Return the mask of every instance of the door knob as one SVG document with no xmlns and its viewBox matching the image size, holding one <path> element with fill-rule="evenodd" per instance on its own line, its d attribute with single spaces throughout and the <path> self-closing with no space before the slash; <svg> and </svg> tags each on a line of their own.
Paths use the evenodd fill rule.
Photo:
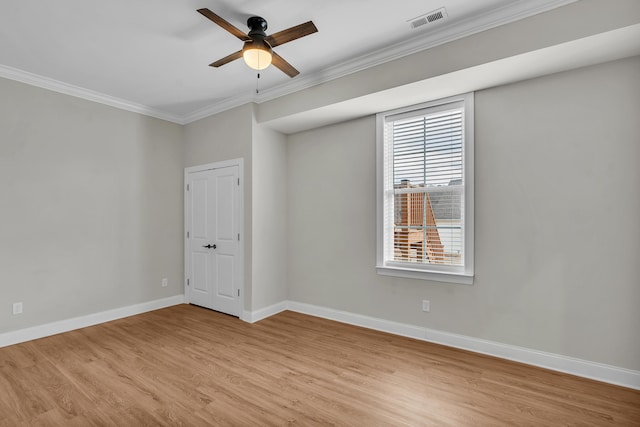
<svg viewBox="0 0 640 427">
<path fill-rule="evenodd" d="M 216 245 L 215 244 L 213 245 L 207 244 L 209 245 L 205 245 L 202 247 L 206 248 L 211 249 L 211 248 L 216 249 Z"/>
</svg>

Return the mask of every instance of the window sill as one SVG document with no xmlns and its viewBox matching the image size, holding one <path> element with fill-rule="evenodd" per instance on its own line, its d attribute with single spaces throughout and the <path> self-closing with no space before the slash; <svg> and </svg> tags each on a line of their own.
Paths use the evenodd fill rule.
<svg viewBox="0 0 640 427">
<path fill-rule="evenodd" d="M 377 266 L 376 269 L 378 274 L 388 276 L 425 280 L 471 285 L 474 277 L 473 274 L 456 273 L 442 272 L 428 271 L 416 269 L 401 268 L 385 266 Z"/>
</svg>

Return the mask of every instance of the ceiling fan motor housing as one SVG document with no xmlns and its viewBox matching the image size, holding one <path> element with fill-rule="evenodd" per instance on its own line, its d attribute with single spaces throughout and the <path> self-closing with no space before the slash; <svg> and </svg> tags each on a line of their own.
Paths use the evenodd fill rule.
<svg viewBox="0 0 640 427">
<path fill-rule="evenodd" d="M 262 38 L 266 38 L 267 22 L 264 18 L 256 16 L 252 16 L 247 20 L 247 24 L 250 29 L 249 36 L 253 38 L 257 36 L 257 37 Z"/>
</svg>

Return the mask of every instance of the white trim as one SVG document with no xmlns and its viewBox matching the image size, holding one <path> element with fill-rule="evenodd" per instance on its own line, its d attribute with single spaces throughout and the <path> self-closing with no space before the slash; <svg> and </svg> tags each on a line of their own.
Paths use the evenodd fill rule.
<svg viewBox="0 0 640 427">
<path fill-rule="evenodd" d="M 113 107 L 183 125 L 186 123 L 183 118 L 167 112 L 127 100 L 115 97 L 88 89 L 59 81 L 15 68 L 0 64 L 0 76 L 9 79 L 56 92 Z"/>
<path fill-rule="evenodd" d="M 255 311 L 244 311 L 241 320 L 250 323 L 254 323 L 279 313 L 288 309 L 288 305 L 287 301 L 283 301 L 272 305 Z"/>
<path fill-rule="evenodd" d="M 474 276 L 462 273 L 461 274 L 457 274 L 449 272 L 439 272 L 399 267 L 396 268 L 388 266 L 377 266 L 376 269 L 377 274 L 386 276 L 399 277 L 423 280 L 428 280 L 449 283 L 455 283 L 459 284 L 472 285 L 473 283 Z"/>
<path fill-rule="evenodd" d="M 376 272 L 381 275 L 473 285 L 474 265 L 474 101 L 474 92 L 467 93 L 378 113 L 376 119 Z M 393 257 L 393 210 L 386 205 L 387 194 L 395 194 L 392 172 L 393 157 L 392 144 L 387 142 L 393 137 L 387 134 L 387 123 L 406 118 L 443 111 L 454 108 L 463 110 L 464 141 L 462 146 L 464 175 L 464 219 L 463 223 L 464 249 L 464 266 L 456 266 L 394 262 Z M 408 193 L 414 191 L 402 191 Z"/>
<path fill-rule="evenodd" d="M 182 116 L 177 115 L 155 108 L 69 84 L 12 67 L 0 65 L 0 76 L 57 92 L 141 114 L 184 125 L 251 102 L 262 103 L 343 77 L 348 75 L 453 41 L 484 31 L 520 20 L 576 2 L 578 0 L 517 0 L 497 9 L 437 28 L 437 31 L 422 33 L 414 38 L 334 66 L 323 69 L 315 73 L 302 75 L 283 84 L 264 90 L 257 96 L 242 95 L 225 99 Z"/>
<path fill-rule="evenodd" d="M 316 73 L 301 75 L 280 85 L 263 90 L 256 96 L 247 95 L 225 99 L 220 102 L 207 106 L 185 116 L 184 120 L 186 124 L 251 102 L 259 104 L 300 91 L 373 67 L 413 54 L 423 51 L 484 31 L 514 22 L 576 2 L 578 0 L 517 0 L 498 9 L 479 15 L 475 15 L 459 22 L 449 24 L 445 27 L 439 27 L 436 31 L 419 35 L 412 39 L 404 41 L 385 48 L 324 69 Z"/>
<path fill-rule="evenodd" d="M 198 172 L 207 170 L 216 169 L 235 166 L 243 167 L 243 158 L 232 159 L 226 160 L 205 164 L 188 167 L 185 168 L 185 177 L 189 173 Z"/>
<path fill-rule="evenodd" d="M 214 115 L 223 112 L 239 107 L 251 102 L 259 103 L 264 102 L 260 95 L 239 94 L 239 95 L 227 98 L 213 104 L 205 106 L 186 115 L 182 119 L 185 125 Z M 287 91 L 286 94 L 292 93 L 298 90 L 298 89 L 290 91 Z"/>
<path fill-rule="evenodd" d="M 475 352 L 591 379 L 634 389 L 640 390 L 640 371 L 632 370 L 541 351 L 431 329 L 314 305 L 292 301 L 284 301 L 252 312 L 244 311 L 241 318 L 246 322 L 253 323 L 287 310 L 389 333 Z M 115 320 L 163 308 L 186 303 L 184 295 L 170 297 L 65 320 L 0 334 L 0 348 L 65 332 Z"/>
<path fill-rule="evenodd" d="M 482 339 L 406 324 L 314 305 L 287 300 L 286 305 L 288 310 L 389 333 L 475 352 L 569 374 L 630 388 L 640 390 L 640 371 L 632 370 L 570 357 Z"/>
<path fill-rule="evenodd" d="M 185 302 L 189 303 L 189 288 L 186 283 L 189 278 L 190 268 L 189 249 L 189 239 L 187 238 L 188 226 L 188 219 L 190 216 L 188 193 L 186 190 L 189 180 L 189 174 L 214 169 L 237 166 L 240 183 L 238 193 L 238 200 L 239 218 L 238 231 L 241 237 L 239 242 L 238 253 L 238 258 L 236 261 L 240 263 L 239 272 L 239 288 L 240 292 L 239 311 L 239 317 L 244 320 L 245 313 L 244 309 L 245 287 L 244 273 L 245 261 L 245 233 L 244 224 L 245 220 L 244 201 L 244 183 L 245 179 L 244 170 L 244 158 L 237 158 L 200 165 L 193 166 L 185 168 L 184 177 L 184 265 L 184 290 Z"/>
<path fill-rule="evenodd" d="M 185 303 L 184 295 L 178 295 L 151 301 L 82 316 L 63 320 L 0 334 L 0 348 L 20 343 L 66 332 L 99 324 L 155 310 Z"/>
</svg>

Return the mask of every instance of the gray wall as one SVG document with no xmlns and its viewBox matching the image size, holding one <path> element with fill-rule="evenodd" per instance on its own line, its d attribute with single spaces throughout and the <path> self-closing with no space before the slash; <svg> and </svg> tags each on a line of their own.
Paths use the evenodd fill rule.
<svg viewBox="0 0 640 427">
<path fill-rule="evenodd" d="M 253 235 L 252 310 L 260 309 L 287 300 L 287 176 L 287 136 L 254 123 L 253 148 Z"/>
<path fill-rule="evenodd" d="M 0 78 L 0 304 L 0 333 L 180 294 L 183 288 L 182 235 L 182 128 L 177 125 Z M 13 302 L 24 302 L 24 313 L 14 317 L 11 312 Z M 161 288 L 162 277 L 168 278 L 169 287 Z"/>
<path fill-rule="evenodd" d="M 284 301 L 287 297 L 286 202 L 287 198 L 286 191 L 286 137 L 254 122 L 254 104 L 248 104 L 187 125 L 184 133 L 185 167 L 238 158 L 244 158 L 245 251 L 244 310 L 253 311 Z"/>
<path fill-rule="evenodd" d="M 244 158 L 244 227 L 245 256 L 244 261 L 244 294 L 243 309 L 252 310 L 252 296 L 252 217 L 253 213 L 252 200 L 252 169 L 253 107 L 250 103 L 189 124 L 184 127 L 184 166 L 189 167 L 239 158 Z"/>
<path fill-rule="evenodd" d="M 476 113 L 476 278 L 473 286 L 384 277 L 375 274 L 375 118 L 368 117 L 289 136 L 288 154 L 289 258 L 288 269 L 289 299 L 375 317 L 540 350 L 636 370 L 640 369 L 640 343 L 631 336 L 640 328 L 639 294 L 640 195 L 636 188 L 640 178 L 640 120 L 640 57 L 636 57 L 477 92 L 475 97 Z M 421 299 L 431 299 L 431 313 L 421 312 Z"/>
</svg>

